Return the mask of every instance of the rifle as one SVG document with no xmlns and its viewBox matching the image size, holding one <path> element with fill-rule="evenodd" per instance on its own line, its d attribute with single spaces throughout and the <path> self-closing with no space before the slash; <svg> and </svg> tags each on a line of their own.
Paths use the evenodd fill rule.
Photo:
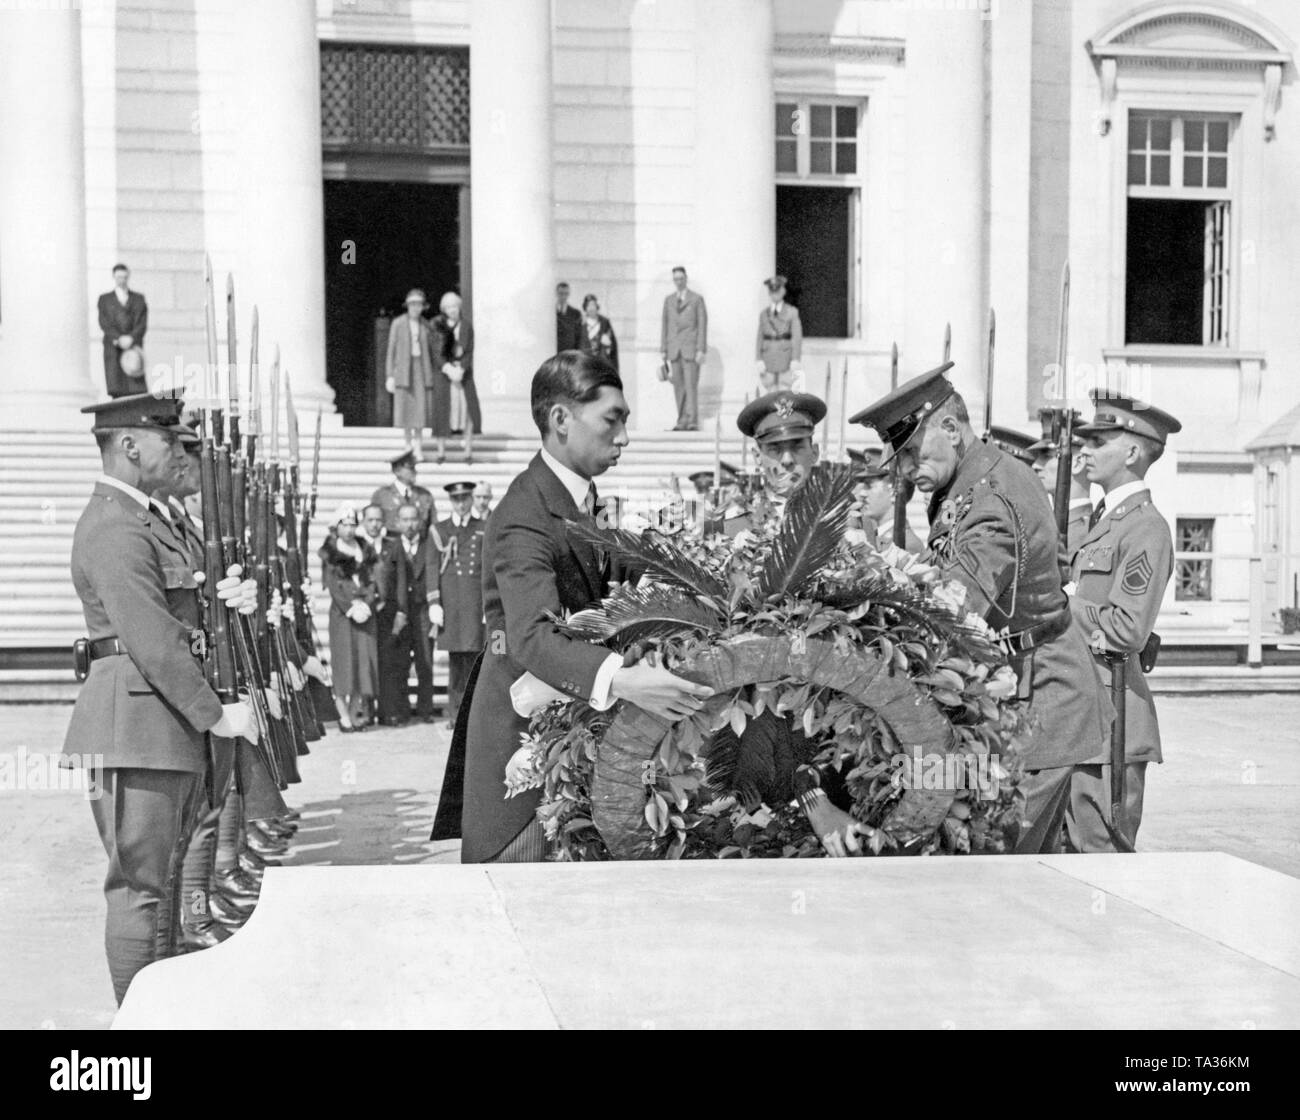
<svg viewBox="0 0 1300 1120">
<path fill-rule="evenodd" d="M 894 494 L 892 537 L 893 543 L 900 548 L 906 548 L 907 513 L 905 508 L 912 495 L 912 485 L 901 475 L 896 453 L 890 462 Z M 899 376 L 899 352 L 896 342 L 891 346 L 891 391 L 897 388 Z"/>
<path fill-rule="evenodd" d="M 986 380 L 984 406 L 984 439 L 988 439 L 991 433 L 993 418 L 993 389 L 996 322 L 994 309 L 990 306 L 989 313 L 988 337 L 986 361 Z"/>
<path fill-rule="evenodd" d="M 950 360 L 951 348 L 951 324 L 946 322 L 945 327 L 943 346 L 943 363 L 945 364 Z"/>
<path fill-rule="evenodd" d="M 1066 401 L 1066 407 L 1062 411 L 1058 440 L 1057 476 L 1054 497 L 1054 512 L 1059 538 L 1068 551 L 1068 526 L 1071 483 L 1071 467 L 1073 456 L 1073 435 L 1075 411 L 1068 406 L 1068 396 L 1064 392 L 1065 365 L 1067 358 L 1069 293 L 1070 281 L 1069 264 L 1067 260 L 1062 273 L 1058 319 L 1057 366 L 1062 382 L 1063 397 Z"/>
<path fill-rule="evenodd" d="M 1128 654 L 1120 652 L 1108 652 L 1103 655 L 1110 668 L 1111 679 L 1110 684 L 1112 702 L 1115 710 L 1115 718 L 1111 728 L 1110 751 L 1111 772 L 1110 777 L 1110 821 L 1112 840 L 1120 851 L 1132 851 L 1125 830 L 1126 740 L 1126 669 Z"/>
</svg>

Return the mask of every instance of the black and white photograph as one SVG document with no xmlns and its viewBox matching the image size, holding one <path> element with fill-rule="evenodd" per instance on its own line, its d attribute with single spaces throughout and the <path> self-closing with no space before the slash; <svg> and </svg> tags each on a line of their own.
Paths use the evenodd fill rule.
<svg viewBox="0 0 1300 1120">
<path fill-rule="evenodd" d="M 1064 1031 L 1089 1032 L 1077 1100 L 1250 1093 L 1271 1070 L 1257 1032 L 1300 1028 L 1300 11 L 1288 0 L 0 0 L 0 1029 L 56 1032 L 20 1074 L 38 1088 L 168 1100 L 176 1033 L 200 1030 L 998 1030 L 1035 1067 Z"/>
</svg>

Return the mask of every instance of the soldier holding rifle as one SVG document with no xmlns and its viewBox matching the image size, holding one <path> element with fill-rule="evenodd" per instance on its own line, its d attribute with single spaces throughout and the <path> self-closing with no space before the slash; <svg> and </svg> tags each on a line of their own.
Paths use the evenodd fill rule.
<svg viewBox="0 0 1300 1120">
<path fill-rule="evenodd" d="M 120 1004 L 134 975 L 144 966 L 176 952 L 179 869 L 187 837 L 185 829 L 203 792 L 208 760 L 205 734 L 258 739 L 252 708 L 233 692 L 220 696 L 208 683 L 202 663 L 201 607 L 191 554 L 147 495 L 176 483 L 186 470 L 179 401 L 139 394 L 83 408 L 92 416 L 104 470 L 75 529 L 71 576 L 83 606 L 88 635 L 75 646 L 78 674 L 86 682 L 74 707 L 64 747 L 66 764 L 93 768 L 98 755 L 104 766 L 92 810 L 108 859 L 106 949 L 115 996 Z M 238 579 L 217 583 L 218 598 L 239 597 Z"/>
<path fill-rule="evenodd" d="M 1124 720 L 1117 720 L 1111 755 L 1100 753 L 1075 769 L 1067 821 L 1068 844 L 1081 852 L 1113 852 L 1118 845 L 1105 821 L 1132 847 L 1141 822 L 1146 764 L 1162 761 L 1159 731 L 1154 702 L 1143 669 L 1149 670 L 1155 651 L 1147 652 L 1164 593 L 1173 570 L 1173 544 L 1168 524 L 1154 505 L 1145 479 L 1150 466 L 1162 456 L 1168 436 L 1181 430 L 1180 422 L 1163 410 L 1131 398 L 1108 398 L 1101 392 L 1093 392 L 1096 416 L 1077 430 L 1085 440 L 1083 455 L 1089 481 L 1101 487 L 1106 494 L 1093 514 L 1089 530 L 1073 558 L 1072 573 L 1077 588 L 1069 603 L 1092 649 L 1098 673 L 1123 695 Z"/>
</svg>

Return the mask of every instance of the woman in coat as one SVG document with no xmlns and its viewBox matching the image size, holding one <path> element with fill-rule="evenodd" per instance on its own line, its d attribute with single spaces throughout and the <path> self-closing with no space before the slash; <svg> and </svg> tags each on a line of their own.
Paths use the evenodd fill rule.
<svg viewBox="0 0 1300 1120">
<path fill-rule="evenodd" d="M 391 323 L 386 356 L 385 377 L 386 390 L 393 396 L 393 425 L 405 431 L 407 445 L 419 461 L 423 458 L 421 440 L 423 429 L 431 426 L 437 431 L 438 418 L 429 413 L 430 393 L 435 383 L 435 360 L 438 356 L 438 341 L 422 316 L 425 306 L 424 292 L 413 288 L 405 298 L 406 314 L 395 318 Z"/>
<path fill-rule="evenodd" d="M 602 357 L 610 361 L 617 371 L 619 365 L 617 341 L 610 320 L 601 314 L 598 299 L 594 294 L 588 294 L 583 301 L 583 309 L 584 315 L 579 339 L 580 349 L 584 352 Z"/>
<path fill-rule="evenodd" d="M 482 430 L 481 412 L 473 375 L 474 334 L 472 324 L 462 314 L 462 301 L 455 292 L 446 292 L 440 300 L 440 313 L 433 322 L 439 337 L 440 363 L 434 379 L 431 408 L 434 418 L 430 422 L 436 442 L 436 461 L 441 464 L 445 457 L 445 437 L 458 431 L 463 432 L 465 463 L 472 464 L 473 435 Z"/>
<path fill-rule="evenodd" d="M 349 505 L 343 505 L 338 511 L 333 528 L 319 551 L 322 564 L 322 583 L 330 594 L 329 635 L 334 696 L 341 729 L 345 732 L 357 730 L 371 722 L 373 702 L 378 693 L 377 625 L 374 611 L 380 595 L 373 574 L 373 555 L 357 538 L 357 514 Z"/>
</svg>

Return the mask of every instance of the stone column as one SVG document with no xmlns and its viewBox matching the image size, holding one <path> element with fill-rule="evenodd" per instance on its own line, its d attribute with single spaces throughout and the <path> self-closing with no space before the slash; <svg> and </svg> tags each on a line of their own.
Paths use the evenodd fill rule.
<svg viewBox="0 0 1300 1120">
<path fill-rule="evenodd" d="M 323 186 L 320 116 L 319 47 L 314 0 L 279 0 L 275 3 L 239 0 L 236 11 L 240 111 L 235 132 L 238 202 L 236 291 L 239 302 L 241 368 L 247 364 L 246 342 L 252 304 L 258 304 L 264 369 L 277 342 L 280 347 L 282 367 L 290 372 L 296 407 L 314 412 L 317 405 L 332 413 L 334 394 L 326 379 L 324 335 Z"/>
<path fill-rule="evenodd" d="M 988 179 L 985 56 L 985 22 L 977 8 L 909 5 L 906 26 L 906 207 L 905 328 L 901 349 L 902 379 L 925 371 L 941 361 L 945 322 L 952 327 L 953 380 L 967 400 L 976 429 L 982 426 L 988 297 L 985 211 Z"/>
<path fill-rule="evenodd" d="M 89 370 L 90 325 L 95 322 L 95 308 L 85 306 L 87 275 L 82 77 L 79 10 L 20 6 L 0 13 L 0 210 L 0 402 L 12 427 L 89 427 L 77 409 L 104 394 L 102 363 Z M 106 268 L 103 291 L 112 287 Z"/>
<path fill-rule="evenodd" d="M 552 131 L 552 32 L 550 0 L 517 0 L 511 3 L 475 3 L 470 6 L 471 130 L 471 257 L 473 264 L 473 305 L 469 312 L 476 330 L 475 376 L 487 431 L 527 436 L 533 430 L 529 412 L 530 379 L 542 361 L 555 353 Z"/>
<path fill-rule="evenodd" d="M 775 251 L 774 115 L 772 93 L 773 16 L 771 0 L 711 0 L 696 7 L 696 251 L 693 259 L 684 260 L 693 287 L 705 297 L 709 315 L 708 357 L 701 375 L 701 429 L 711 430 L 710 418 L 722 408 L 724 437 L 735 438 L 734 420 L 747 393 L 758 386 L 754 363 L 754 338 L 758 318 L 766 297 L 760 282 L 776 270 Z M 809 389 L 821 395 L 823 387 L 809 384 Z"/>
</svg>

